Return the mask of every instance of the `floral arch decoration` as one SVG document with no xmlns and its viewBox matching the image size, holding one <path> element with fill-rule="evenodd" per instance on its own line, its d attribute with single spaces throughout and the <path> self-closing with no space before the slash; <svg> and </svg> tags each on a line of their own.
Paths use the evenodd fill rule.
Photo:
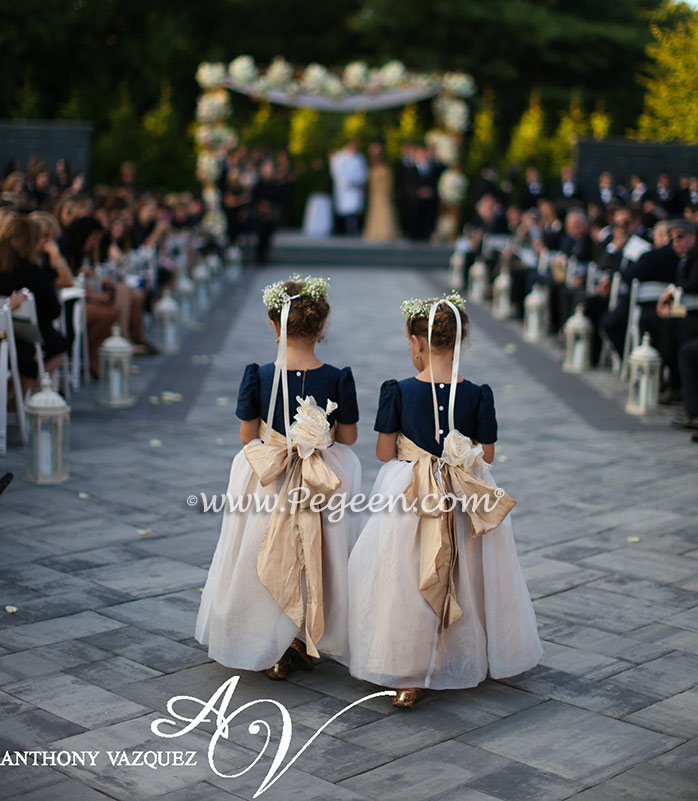
<svg viewBox="0 0 698 801">
<path fill-rule="evenodd" d="M 201 89 L 196 111 L 197 178 L 203 185 L 203 197 L 206 208 L 205 225 L 212 235 L 222 235 L 226 229 L 217 182 L 221 175 L 223 153 L 236 145 L 238 137 L 230 122 L 232 111 L 228 90 L 237 91 L 257 100 L 264 100 L 278 104 L 326 111 L 347 112 L 386 109 L 433 98 L 437 128 L 427 133 L 427 142 L 433 145 L 444 163 L 450 165 L 457 163 L 459 145 L 469 120 L 469 111 L 464 99 L 476 92 L 472 77 L 462 72 L 438 73 L 410 73 L 400 61 L 394 60 L 377 69 L 370 69 L 364 61 L 349 63 L 341 73 L 334 73 L 316 62 L 297 72 L 283 57 L 276 57 L 265 71 L 260 70 L 251 56 L 241 54 L 226 67 L 223 63 L 201 63 L 195 77 Z"/>
</svg>

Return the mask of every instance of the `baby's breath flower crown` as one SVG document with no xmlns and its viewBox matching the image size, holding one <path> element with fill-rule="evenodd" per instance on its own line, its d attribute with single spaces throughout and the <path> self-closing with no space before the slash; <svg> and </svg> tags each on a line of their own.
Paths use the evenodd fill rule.
<svg viewBox="0 0 698 801">
<path fill-rule="evenodd" d="M 419 299 L 414 298 L 403 301 L 401 305 L 401 311 L 404 317 L 408 320 L 423 317 L 428 317 L 431 306 L 436 302 L 440 300 L 446 300 L 450 302 L 458 308 L 465 310 L 466 301 L 459 293 L 454 291 L 447 295 L 446 294 L 441 298 Z"/>
<path fill-rule="evenodd" d="M 298 273 L 293 273 L 286 281 L 303 284 L 299 291 L 300 297 L 308 297 L 314 300 L 326 299 L 329 288 L 329 278 L 310 276 L 303 278 Z M 278 281 L 265 287 L 263 291 L 263 302 L 268 309 L 280 311 L 290 298 L 284 286 L 285 281 Z"/>
</svg>

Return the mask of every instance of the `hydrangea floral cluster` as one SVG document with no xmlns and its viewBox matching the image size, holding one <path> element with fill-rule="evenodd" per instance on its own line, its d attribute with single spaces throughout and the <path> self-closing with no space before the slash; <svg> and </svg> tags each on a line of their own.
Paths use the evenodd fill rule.
<svg viewBox="0 0 698 801">
<path fill-rule="evenodd" d="M 298 273 L 294 273 L 286 281 L 303 284 L 299 291 L 300 297 L 308 297 L 314 300 L 326 299 L 329 291 L 329 278 L 310 276 L 303 278 Z M 284 286 L 285 281 L 277 281 L 265 287 L 263 291 L 263 302 L 268 309 L 280 310 L 291 299 Z"/>
<path fill-rule="evenodd" d="M 403 316 L 408 320 L 428 316 L 431 306 L 436 302 L 440 300 L 445 300 L 450 302 L 458 308 L 465 309 L 466 301 L 456 290 L 440 298 L 418 299 L 413 298 L 403 301 L 401 305 L 401 311 Z"/>
</svg>

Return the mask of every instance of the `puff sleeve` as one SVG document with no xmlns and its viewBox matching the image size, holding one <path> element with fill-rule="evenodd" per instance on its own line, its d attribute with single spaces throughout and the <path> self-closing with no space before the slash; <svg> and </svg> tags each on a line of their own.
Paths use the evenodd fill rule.
<svg viewBox="0 0 698 801">
<path fill-rule="evenodd" d="M 239 388 L 236 412 L 236 416 L 242 420 L 254 420 L 261 417 L 260 400 L 260 386 L 259 365 L 255 363 L 251 363 L 246 366 Z"/>
<path fill-rule="evenodd" d="M 489 385 L 483 384 L 480 388 L 480 394 L 476 417 L 475 429 L 473 433 L 473 437 L 478 443 L 485 444 L 491 444 L 497 441 L 497 424 L 494 405 L 493 393 Z"/>
<path fill-rule="evenodd" d="M 337 387 L 337 422 L 341 424 L 353 424 L 357 422 L 359 418 L 359 414 L 355 383 L 352 372 L 351 367 L 344 367 L 339 372 Z"/>
<path fill-rule="evenodd" d="M 400 431 L 401 409 L 401 402 L 400 393 L 397 380 L 391 379 L 386 381 L 381 385 L 378 409 L 374 426 L 374 430 L 381 433 L 394 433 Z"/>
</svg>

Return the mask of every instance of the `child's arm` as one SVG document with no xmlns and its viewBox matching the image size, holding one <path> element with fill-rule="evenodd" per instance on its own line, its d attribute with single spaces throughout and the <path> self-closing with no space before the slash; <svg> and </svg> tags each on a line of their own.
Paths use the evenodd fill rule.
<svg viewBox="0 0 698 801">
<path fill-rule="evenodd" d="M 486 462 L 490 464 L 494 461 L 495 449 L 494 443 L 489 444 L 482 444 L 483 452 L 483 457 Z"/>
<path fill-rule="evenodd" d="M 245 420 L 241 421 L 240 430 L 240 440 L 244 446 L 254 439 L 259 437 L 260 417 L 253 420 Z"/>
<path fill-rule="evenodd" d="M 348 424 L 337 423 L 335 433 L 335 441 L 344 444 L 351 445 L 355 443 L 357 439 L 357 427 L 356 423 Z"/>
<path fill-rule="evenodd" d="M 378 436 L 376 448 L 376 454 L 379 460 L 383 462 L 386 462 L 397 457 L 397 432 L 391 433 L 379 433 Z"/>
</svg>

